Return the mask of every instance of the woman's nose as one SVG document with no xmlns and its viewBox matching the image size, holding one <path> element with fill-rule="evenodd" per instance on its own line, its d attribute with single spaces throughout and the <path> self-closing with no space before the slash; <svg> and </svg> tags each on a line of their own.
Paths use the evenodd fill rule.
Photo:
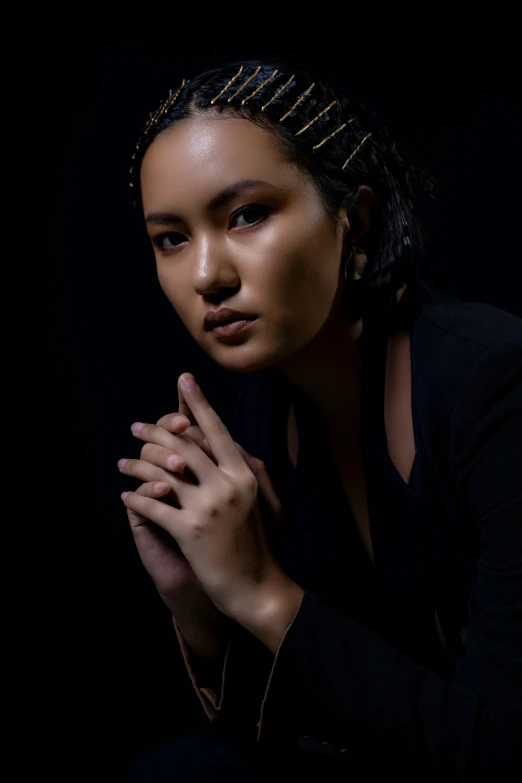
<svg viewBox="0 0 522 783">
<path fill-rule="evenodd" d="M 238 282 L 238 271 L 235 262 L 220 243 L 207 242 L 197 253 L 194 269 L 194 287 L 200 294 L 209 294 L 217 289 L 235 287 Z"/>
</svg>

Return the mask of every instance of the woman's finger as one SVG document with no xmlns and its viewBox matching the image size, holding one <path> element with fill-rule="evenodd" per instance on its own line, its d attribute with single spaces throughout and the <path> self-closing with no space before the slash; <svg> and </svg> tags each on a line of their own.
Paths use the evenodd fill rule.
<svg viewBox="0 0 522 783">
<path fill-rule="evenodd" d="M 234 446 L 234 442 L 228 429 L 191 374 L 185 373 L 181 376 L 180 385 L 181 390 L 181 380 L 184 384 L 183 395 L 194 417 L 209 445 L 219 467 L 226 472 L 241 470 L 244 463 Z M 199 478 L 208 472 L 208 466 L 204 460 L 198 460 L 191 469 Z M 188 464 L 192 458 L 190 450 L 186 452 L 189 457 Z M 181 450 L 181 454 L 185 454 L 185 450 Z"/>
<path fill-rule="evenodd" d="M 157 466 L 170 473 L 182 473 L 187 464 L 185 459 L 178 452 L 164 446 L 153 443 L 146 442 L 141 449 L 140 456 L 141 460 Z M 157 480 L 165 480 L 165 476 L 162 477 Z"/>
<path fill-rule="evenodd" d="M 160 482 L 152 481 L 143 483 L 136 491 L 137 493 L 147 497 L 159 498 L 170 493 L 171 489 L 167 482 Z M 148 522 L 146 518 L 130 509 L 127 509 L 127 513 L 130 525 L 133 528 Z"/>
<path fill-rule="evenodd" d="M 215 470 L 216 464 L 208 455 L 189 435 L 172 433 L 162 426 L 140 422 L 136 422 L 131 428 L 132 433 L 137 439 L 149 444 L 155 444 L 163 447 L 185 461 L 186 468 L 195 476 L 199 483 L 211 472 Z M 224 439 L 229 436 L 227 431 L 220 436 Z M 236 459 L 239 457 L 237 450 L 234 450 Z"/>
<path fill-rule="evenodd" d="M 211 450 L 207 440 L 203 435 L 198 425 L 190 425 L 189 420 L 181 414 L 171 413 L 160 418 L 156 423 L 158 426 L 162 426 L 170 432 L 177 434 L 185 434 L 189 437 L 217 464 L 217 462 Z"/>
<path fill-rule="evenodd" d="M 161 452 L 161 456 L 154 458 L 153 450 L 149 445 L 149 454 L 151 454 L 151 459 L 127 459 L 125 462 L 119 461 L 118 466 L 121 473 L 137 478 L 144 482 L 159 481 L 167 481 L 173 488 L 176 486 L 174 476 L 176 470 L 182 471 L 185 466 L 184 461 L 178 460 L 178 468 L 171 466 L 163 466 L 162 463 L 166 461 L 171 452 L 161 447 L 155 447 Z M 146 450 L 142 448 L 142 453 Z"/>
<path fill-rule="evenodd" d="M 166 430 L 175 434 L 182 434 L 189 438 L 200 447 L 202 447 L 202 443 L 206 441 L 199 425 L 191 425 L 186 417 L 179 414 L 169 414 L 158 420 L 157 425 L 164 427 Z M 203 448 L 204 452 L 208 454 L 207 449 Z"/>
<path fill-rule="evenodd" d="M 197 421 L 193 413 L 186 400 L 184 391 L 181 385 L 180 381 L 181 375 L 179 375 L 177 384 L 178 390 L 179 413 L 183 415 L 188 419 L 191 426 L 199 426 Z"/>
<path fill-rule="evenodd" d="M 184 535 L 187 530 L 187 517 L 182 508 L 162 501 L 154 496 L 144 495 L 135 491 L 126 491 L 120 496 L 127 509 L 157 525 L 163 529 L 179 542 L 179 537 Z M 188 488 L 188 484 L 184 489 L 185 493 Z"/>
<path fill-rule="evenodd" d="M 217 460 L 214 455 L 210 447 L 206 438 L 202 440 L 201 440 L 198 445 L 204 452 L 207 456 L 211 458 L 216 465 L 217 465 Z"/>
<path fill-rule="evenodd" d="M 185 416 L 179 413 L 173 412 L 163 416 L 155 423 L 159 426 L 163 426 L 170 431 L 178 433 L 183 433 L 190 425 L 189 419 Z"/>
</svg>

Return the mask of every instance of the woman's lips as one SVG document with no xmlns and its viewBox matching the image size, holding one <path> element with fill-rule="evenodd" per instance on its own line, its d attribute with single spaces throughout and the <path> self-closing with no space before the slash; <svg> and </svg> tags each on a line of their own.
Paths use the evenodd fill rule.
<svg viewBox="0 0 522 783">
<path fill-rule="evenodd" d="M 216 337 L 228 337 L 237 334 L 246 330 L 250 327 L 257 321 L 257 317 L 253 319 L 236 320 L 224 325 L 214 327 L 211 331 Z"/>
</svg>

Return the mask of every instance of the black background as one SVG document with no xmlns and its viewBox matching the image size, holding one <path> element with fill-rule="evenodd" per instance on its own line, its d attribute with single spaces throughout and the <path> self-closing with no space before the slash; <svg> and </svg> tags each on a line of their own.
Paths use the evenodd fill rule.
<svg viewBox="0 0 522 783">
<path fill-rule="evenodd" d="M 5 613 L 15 621 L 7 648 L 15 653 L 4 682 L 15 689 L 10 717 L 21 771 L 32 764 L 55 780 L 120 780 L 138 753 L 190 726 L 204 728 L 208 723 L 184 670 L 169 616 L 137 556 L 119 493 L 138 485 L 118 472 L 117 459 L 139 455 L 139 445 L 129 431 L 134 420 L 151 422 L 177 408 L 176 380 L 182 371 L 192 371 L 215 408 L 228 423 L 240 378 L 215 365 L 193 342 L 159 287 L 151 248 L 129 202 L 127 182 L 131 156 L 140 125 L 172 87 L 224 58 L 283 57 L 341 87 L 345 84 L 384 119 L 402 154 L 437 177 L 438 207 L 428 221 L 432 239 L 430 258 L 442 284 L 461 299 L 486 301 L 522 316 L 522 277 L 519 248 L 521 103 L 516 78 L 520 46 L 520 20 L 515 3 L 474 4 L 471 8 L 434 4 L 415 11 L 373 4 L 369 10 L 321 4 L 321 10 L 290 2 L 284 7 L 233 5 L 187 11 L 174 4 L 138 9 L 136 19 L 86 10 L 18 12 L 4 29 L 3 70 L 5 79 L 4 174 L 9 204 L 4 232 L 7 279 L 3 295 L 8 341 L 3 364 L 12 401 L 7 403 L 6 455 L 14 478 L 5 482 L 5 532 L 4 559 L 6 572 Z"/>
</svg>

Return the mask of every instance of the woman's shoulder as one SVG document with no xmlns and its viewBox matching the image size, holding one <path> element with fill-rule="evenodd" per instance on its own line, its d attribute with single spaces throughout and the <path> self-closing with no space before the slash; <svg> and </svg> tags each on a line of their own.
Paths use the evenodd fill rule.
<svg viewBox="0 0 522 783">
<path fill-rule="evenodd" d="M 487 302 L 461 300 L 449 292 L 437 288 L 423 281 L 419 289 L 419 304 L 411 325 L 412 371 L 417 381 L 417 388 L 431 394 L 444 394 L 445 388 L 449 396 L 463 383 L 477 365 L 498 353 L 512 352 L 516 358 L 522 347 L 522 318 Z"/>
<path fill-rule="evenodd" d="M 411 323 L 411 347 L 412 389 L 420 427 L 428 441 L 449 447 L 452 430 L 463 427 L 473 411 L 478 417 L 481 411 L 489 409 L 494 401 L 516 387 L 516 378 L 522 374 L 522 318 L 486 302 L 461 300 L 450 293 L 424 283 L 418 309 Z"/>
<path fill-rule="evenodd" d="M 476 346 L 476 351 L 486 350 L 505 339 L 522 337 L 522 317 L 484 301 L 467 301 L 460 299 L 448 291 L 436 287 L 425 280 L 419 283 L 418 306 L 412 325 L 416 333 L 416 339 L 447 341 L 453 345 L 454 349 L 464 353 L 472 348 L 465 343 L 470 343 Z"/>
</svg>

